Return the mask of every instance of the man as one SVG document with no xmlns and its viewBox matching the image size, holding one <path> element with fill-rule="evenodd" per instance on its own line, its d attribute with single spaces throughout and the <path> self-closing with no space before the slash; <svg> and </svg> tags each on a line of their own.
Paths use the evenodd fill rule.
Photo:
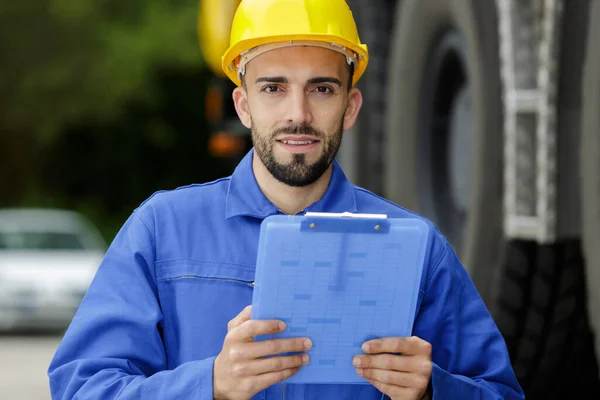
<svg viewBox="0 0 600 400">
<path fill-rule="evenodd" d="M 306 353 L 313 346 L 309 338 L 276 339 L 260 342 L 252 339 L 259 335 L 283 331 L 285 323 L 249 319 L 260 223 L 267 215 L 331 212 L 385 213 L 392 217 L 415 217 L 411 213 L 349 183 L 335 159 L 344 132 L 353 126 L 362 104 L 361 92 L 352 87 L 365 70 L 368 59 L 367 47 L 360 43 L 353 18 L 344 0 L 243 0 L 233 22 L 231 47 L 223 58 L 224 70 L 237 85 L 232 97 L 241 120 L 252 132 L 254 147 L 230 177 L 213 182 L 156 193 L 133 212 L 112 243 L 48 370 L 53 399 L 89 398 L 98 399 L 382 399 L 518 399 L 524 397 L 511 367 L 505 344 L 468 275 L 440 232 L 431 231 L 412 338 L 387 337 L 366 342 L 355 360 L 356 372 L 372 385 L 286 385 L 283 381 L 311 361 Z"/>
</svg>

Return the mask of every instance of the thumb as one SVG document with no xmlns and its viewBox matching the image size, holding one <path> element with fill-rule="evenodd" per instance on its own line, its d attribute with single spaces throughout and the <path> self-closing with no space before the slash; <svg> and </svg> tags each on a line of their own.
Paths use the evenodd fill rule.
<svg viewBox="0 0 600 400">
<path fill-rule="evenodd" d="M 228 323 L 228 332 L 236 328 L 246 321 L 250 320 L 251 312 L 251 305 L 245 307 L 241 312 Z"/>
</svg>

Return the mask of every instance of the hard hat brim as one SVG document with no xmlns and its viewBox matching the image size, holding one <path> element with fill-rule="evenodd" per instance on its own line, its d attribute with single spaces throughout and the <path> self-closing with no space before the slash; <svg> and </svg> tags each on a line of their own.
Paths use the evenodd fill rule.
<svg viewBox="0 0 600 400">
<path fill-rule="evenodd" d="M 337 36 L 308 34 L 306 35 L 283 35 L 260 38 L 254 38 L 240 41 L 228 49 L 222 58 L 222 67 L 224 72 L 238 87 L 242 85 L 238 73 L 238 64 L 241 54 L 247 51 L 262 45 L 283 42 L 293 42 L 289 45 L 293 46 L 296 41 L 301 42 L 305 42 L 309 41 L 326 43 L 348 49 L 357 54 L 357 62 L 354 69 L 354 74 L 352 84 L 353 86 L 363 76 L 368 64 L 368 46 L 363 44 L 358 45 Z M 306 44 L 301 45 L 306 46 Z"/>
</svg>

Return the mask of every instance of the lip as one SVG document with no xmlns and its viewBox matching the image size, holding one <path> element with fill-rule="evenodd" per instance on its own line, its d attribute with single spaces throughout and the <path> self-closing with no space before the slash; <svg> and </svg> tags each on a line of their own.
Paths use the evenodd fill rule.
<svg viewBox="0 0 600 400">
<path fill-rule="evenodd" d="M 320 140 L 318 139 L 313 137 L 307 136 L 293 136 L 289 135 L 287 136 L 281 137 L 276 140 L 281 141 L 310 141 L 317 142 Z"/>
<path fill-rule="evenodd" d="M 311 139 L 286 138 L 288 139 L 281 139 L 277 141 L 278 146 L 288 153 L 297 154 L 301 154 L 310 152 L 318 148 L 320 144 L 319 140 Z M 283 140 L 302 141 L 309 140 L 313 142 L 309 144 L 299 145 L 285 144 Z"/>
</svg>

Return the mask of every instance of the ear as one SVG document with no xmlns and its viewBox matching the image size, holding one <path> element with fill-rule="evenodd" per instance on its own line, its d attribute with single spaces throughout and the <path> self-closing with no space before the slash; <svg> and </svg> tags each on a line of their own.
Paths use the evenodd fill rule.
<svg viewBox="0 0 600 400">
<path fill-rule="evenodd" d="M 237 87 L 233 92 L 232 96 L 233 98 L 235 108 L 239 118 L 242 123 L 246 128 L 251 129 L 252 123 L 249 108 L 247 94 L 246 90 L 242 87 Z"/>
<path fill-rule="evenodd" d="M 356 88 L 351 88 L 349 95 L 349 99 L 346 111 L 344 115 L 343 126 L 344 131 L 351 129 L 354 125 L 356 121 L 359 112 L 361 108 L 363 103 L 363 99 L 362 94 L 360 90 Z"/>
</svg>

